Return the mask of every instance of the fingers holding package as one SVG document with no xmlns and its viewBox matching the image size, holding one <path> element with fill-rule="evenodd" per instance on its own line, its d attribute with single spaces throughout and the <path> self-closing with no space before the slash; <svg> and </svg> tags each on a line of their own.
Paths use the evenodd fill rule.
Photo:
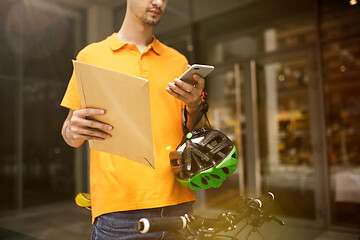
<svg viewBox="0 0 360 240">
<path fill-rule="evenodd" d="M 101 109 L 87 108 L 79 110 L 70 110 L 66 123 L 65 131 L 65 135 L 67 139 L 77 145 L 77 142 L 88 140 L 98 140 L 102 141 L 106 139 L 112 136 L 105 131 L 111 131 L 113 127 L 108 124 L 100 122 L 96 120 L 91 119 L 91 117 L 96 116 L 100 116 L 105 114 L 105 111 Z"/>
</svg>

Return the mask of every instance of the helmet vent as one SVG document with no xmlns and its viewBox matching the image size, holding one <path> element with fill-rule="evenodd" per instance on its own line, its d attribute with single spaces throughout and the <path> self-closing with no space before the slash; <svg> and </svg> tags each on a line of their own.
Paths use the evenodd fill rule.
<svg viewBox="0 0 360 240">
<path fill-rule="evenodd" d="M 235 151 L 232 156 L 232 158 L 237 159 L 237 156 Z"/>
<path fill-rule="evenodd" d="M 204 178 L 202 178 L 201 181 L 204 185 L 207 185 L 208 183 L 206 179 Z"/>
<path fill-rule="evenodd" d="M 191 185 L 197 188 L 200 188 L 198 185 L 192 182 L 191 181 Z"/>
<path fill-rule="evenodd" d="M 213 148 L 218 145 L 218 142 L 215 140 L 212 141 L 208 144 Z"/>
<path fill-rule="evenodd" d="M 227 176 L 229 173 L 229 169 L 227 167 L 223 167 L 222 170 Z"/>
<path fill-rule="evenodd" d="M 219 176 L 214 174 L 210 174 L 213 178 L 220 179 L 220 177 Z"/>
</svg>

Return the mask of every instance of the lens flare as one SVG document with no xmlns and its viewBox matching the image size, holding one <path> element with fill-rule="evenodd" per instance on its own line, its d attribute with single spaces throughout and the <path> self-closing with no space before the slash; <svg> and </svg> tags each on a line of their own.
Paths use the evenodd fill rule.
<svg viewBox="0 0 360 240">
<path fill-rule="evenodd" d="M 34 0 L 30 1 L 24 0 L 14 4 L 7 14 L 6 20 L 5 33 L 9 44 L 15 53 L 24 55 L 31 58 L 45 58 L 60 50 L 65 44 L 68 34 L 71 34 L 70 19 L 66 16 L 69 14 L 69 10 L 58 7 L 54 4 L 50 5 L 44 1 L 40 1 Z"/>
</svg>

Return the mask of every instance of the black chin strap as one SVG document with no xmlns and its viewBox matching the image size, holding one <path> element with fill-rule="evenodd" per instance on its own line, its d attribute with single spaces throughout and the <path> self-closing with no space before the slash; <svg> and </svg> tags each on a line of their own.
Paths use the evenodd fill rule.
<svg viewBox="0 0 360 240">
<path fill-rule="evenodd" d="M 199 113 L 194 123 L 193 128 L 200 122 L 203 116 L 205 116 L 205 118 L 210 128 L 212 128 L 211 127 L 210 123 L 206 114 L 208 110 L 207 98 L 208 94 L 206 92 L 202 92 L 201 100 L 202 102 L 202 108 Z M 186 131 L 185 135 L 189 132 L 190 132 L 189 128 L 187 127 L 188 115 L 188 114 L 186 106 L 185 105 L 184 112 L 184 118 L 183 127 Z"/>
</svg>

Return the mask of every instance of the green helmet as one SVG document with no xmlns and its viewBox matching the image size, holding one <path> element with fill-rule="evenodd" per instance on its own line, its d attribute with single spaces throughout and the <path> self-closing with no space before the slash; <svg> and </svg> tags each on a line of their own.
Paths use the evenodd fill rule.
<svg viewBox="0 0 360 240">
<path fill-rule="evenodd" d="M 207 128 L 201 128 L 188 133 L 180 145 L 182 146 L 175 151 L 170 153 L 170 162 L 177 180 L 183 185 L 194 190 L 203 189 L 207 189 L 212 187 L 216 188 L 220 186 L 226 178 L 236 170 L 237 166 L 237 152 L 235 147 L 231 140 L 220 131 Z"/>
</svg>

